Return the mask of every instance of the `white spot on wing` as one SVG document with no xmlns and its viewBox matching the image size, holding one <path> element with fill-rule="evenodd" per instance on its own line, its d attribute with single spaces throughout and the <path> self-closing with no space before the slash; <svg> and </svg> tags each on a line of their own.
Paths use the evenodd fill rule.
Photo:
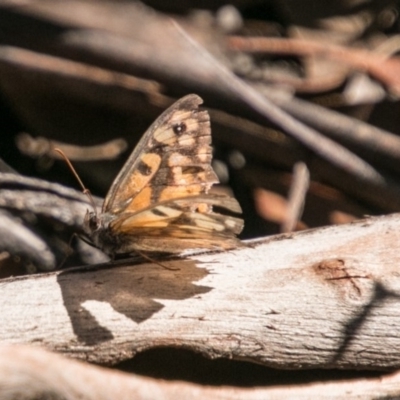
<svg viewBox="0 0 400 400">
<path fill-rule="evenodd" d="M 178 141 L 179 145 L 183 146 L 187 146 L 192 147 L 196 145 L 196 139 L 188 135 L 182 135 L 182 136 L 178 138 Z"/>
<path fill-rule="evenodd" d="M 172 145 L 177 142 L 176 141 L 176 136 L 172 130 L 173 129 L 157 129 L 154 133 L 154 138 L 159 142 L 165 144 Z"/>
<path fill-rule="evenodd" d="M 225 224 L 228 228 L 232 228 L 236 227 L 237 224 L 236 221 L 235 221 L 231 219 L 227 219 L 225 220 Z"/>
<path fill-rule="evenodd" d="M 208 147 L 203 147 L 199 148 L 197 154 L 199 158 L 202 162 L 207 162 L 209 157 L 209 147 L 207 146 Z"/>
<path fill-rule="evenodd" d="M 171 167 L 173 167 L 181 165 L 189 165 L 190 163 L 190 158 L 179 153 L 174 153 L 172 154 L 171 154 L 168 160 L 168 165 Z"/>
<path fill-rule="evenodd" d="M 199 227 L 210 230 L 221 231 L 225 230 L 225 227 L 213 219 L 203 215 L 196 215 L 196 218 L 194 218 L 195 224 Z"/>
<path fill-rule="evenodd" d="M 169 207 L 159 205 L 161 206 L 157 206 L 156 209 L 165 214 L 169 218 L 174 218 L 179 217 L 182 213 L 182 211 Z"/>
</svg>

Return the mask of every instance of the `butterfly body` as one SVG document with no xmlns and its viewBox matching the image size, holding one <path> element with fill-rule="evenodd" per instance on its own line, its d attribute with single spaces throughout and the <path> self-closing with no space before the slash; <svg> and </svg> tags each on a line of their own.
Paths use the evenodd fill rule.
<svg viewBox="0 0 400 400">
<path fill-rule="evenodd" d="M 180 99 L 164 112 L 147 130 L 124 166 L 114 181 L 106 197 L 100 214 L 88 212 L 85 219 L 84 229 L 95 245 L 111 255 L 139 252 L 152 252 L 179 253 L 187 249 L 222 249 L 236 247 L 239 243 L 235 236 L 242 230 L 243 221 L 235 217 L 214 212 L 213 206 L 235 213 L 241 213 L 240 207 L 236 200 L 228 196 L 219 196 L 208 193 L 213 183 L 218 183 L 218 179 L 211 166 L 212 155 L 210 122 L 208 113 L 198 108 L 202 101 L 199 96 L 192 94 Z"/>
</svg>

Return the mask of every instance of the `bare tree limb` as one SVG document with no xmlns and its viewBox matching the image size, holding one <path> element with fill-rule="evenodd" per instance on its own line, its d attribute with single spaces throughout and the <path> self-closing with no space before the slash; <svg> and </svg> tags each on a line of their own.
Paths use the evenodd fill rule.
<svg viewBox="0 0 400 400">
<path fill-rule="evenodd" d="M 182 399 L 247 399 L 251 400 L 260 399 L 285 399 L 289 398 L 304 399 L 343 399 L 357 399 L 398 398 L 400 391 L 400 372 L 377 378 L 287 386 L 256 387 L 248 389 L 224 386 L 216 387 L 198 385 L 190 383 L 175 381 L 170 382 L 137 376 L 113 370 L 109 370 L 95 366 L 91 366 L 31 347 L 21 346 L 0 346 L 0 382 L 1 400 L 7 400 L 16 399 L 29 400 L 45 398 L 68 400 L 82 399 L 89 400 L 100 400 L 114 398 L 121 400 L 134 398 L 138 400 L 151 398 L 155 400 Z"/>
<path fill-rule="evenodd" d="M 98 363 L 115 363 L 132 357 L 135 353 L 158 346 L 167 346 L 187 348 L 212 358 L 221 357 L 250 361 L 278 368 L 356 368 L 361 369 L 396 368 L 400 367 L 400 342 L 397 337 L 400 327 L 400 280 L 398 270 L 399 263 L 400 221 L 396 214 L 351 224 L 268 238 L 231 252 L 188 256 L 184 259 L 162 262 L 180 269 L 176 271 L 166 270 L 155 264 L 128 265 L 110 268 L 106 265 L 33 276 L 8 279 L 1 282 L 0 299 L 2 319 L 0 338 L 2 342 L 23 344 L 38 343 L 47 348 Z"/>
</svg>

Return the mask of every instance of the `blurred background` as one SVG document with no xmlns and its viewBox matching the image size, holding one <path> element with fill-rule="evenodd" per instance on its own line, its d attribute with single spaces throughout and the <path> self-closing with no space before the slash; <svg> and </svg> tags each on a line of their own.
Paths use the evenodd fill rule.
<svg viewBox="0 0 400 400">
<path fill-rule="evenodd" d="M 94 195 L 104 197 L 113 180 L 141 136 L 158 115 L 178 98 L 191 92 L 200 95 L 211 116 L 215 169 L 221 181 L 221 190 L 233 193 L 242 205 L 245 225 L 241 238 L 246 239 L 334 224 L 346 223 L 366 216 L 397 212 L 400 208 L 400 126 L 399 121 L 400 67 L 399 4 L 395 1 L 365 1 L 258 0 L 177 2 L 145 1 L 11 1 L 0 3 L 0 172 L 0 198 L 1 254 L 4 260 L 23 261 L 23 269 L 54 269 L 64 260 L 72 232 L 80 232 L 87 201 L 83 195 L 64 192 L 59 186 L 43 185 L 26 178 L 37 178 L 81 190 L 66 164 L 53 151 L 54 146 L 62 148 L 76 168 L 82 180 Z M 70 257 L 65 265 L 102 261 L 102 257 L 81 245 L 75 247 L 77 258 Z M 37 238 L 49 253 L 46 261 L 32 238 Z M 15 230 L 23 226 L 22 242 Z M 14 240 L 3 239 L 8 231 Z"/>
</svg>

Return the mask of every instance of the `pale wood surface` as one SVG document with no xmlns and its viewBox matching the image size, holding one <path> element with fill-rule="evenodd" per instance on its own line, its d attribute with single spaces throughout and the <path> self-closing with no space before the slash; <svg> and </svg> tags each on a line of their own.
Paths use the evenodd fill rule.
<svg viewBox="0 0 400 400">
<path fill-rule="evenodd" d="M 2 320 L 0 327 L 0 343 L 34 344 L 79 358 L 100 363 L 115 363 L 129 358 L 137 352 L 157 346 L 183 347 L 213 357 L 223 357 L 251 361 L 278 368 L 295 368 L 306 367 L 383 368 L 400 366 L 400 221 L 399 214 L 362 221 L 352 224 L 308 231 L 296 234 L 277 236 L 255 242 L 250 246 L 230 252 L 198 255 L 165 263 L 170 266 L 179 267 L 179 271 L 170 271 L 151 264 L 71 271 L 8 279 L 0 282 L 0 305 Z"/>
<path fill-rule="evenodd" d="M 142 400 L 170 400 L 174 399 L 187 400 L 205 399 L 210 400 L 263 400 L 294 399 L 299 400 L 330 399 L 367 400 L 380 398 L 397 399 L 400 393 L 400 372 L 380 377 L 334 382 L 318 382 L 309 384 L 245 388 L 222 386 L 202 386 L 188 382 L 158 380 L 89 365 L 72 360 L 41 350 L 25 346 L 0 346 L 0 400 L 13 400 L 17 399 L 32 400 L 40 399 L 67 400 L 83 399 L 88 400 L 131 399 Z"/>
</svg>

